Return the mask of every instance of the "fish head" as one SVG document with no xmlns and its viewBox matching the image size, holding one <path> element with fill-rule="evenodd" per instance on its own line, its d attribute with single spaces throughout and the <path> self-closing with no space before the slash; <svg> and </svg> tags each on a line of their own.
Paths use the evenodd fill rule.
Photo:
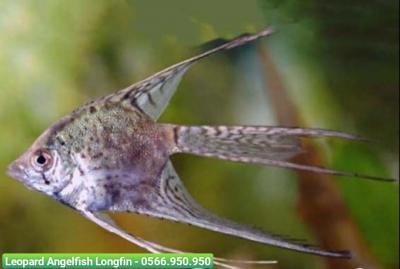
<svg viewBox="0 0 400 269">
<path fill-rule="evenodd" d="M 7 173 L 11 177 L 25 184 L 28 188 L 53 196 L 63 189 L 68 183 L 71 180 L 74 169 L 75 170 L 73 162 L 71 158 L 60 146 L 58 142 L 55 138 L 56 134 L 53 129 L 60 125 L 58 124 L 49 128 L 41 135 L 35 141 L 23 154 L 9 165 Z"/>
</svg>

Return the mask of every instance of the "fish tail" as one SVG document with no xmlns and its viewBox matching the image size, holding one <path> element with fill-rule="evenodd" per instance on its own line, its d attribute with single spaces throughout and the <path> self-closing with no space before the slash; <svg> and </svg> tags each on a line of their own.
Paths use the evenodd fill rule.
<svg viewBox="0 0 400 269">
<path fill-rule="evenodd" d="M 318 166 L 298 164 L 287 160 L 303 152 L 300 138 L 307 137 L 330 137 L 353 140 L 366 141 L 364 138 L 343 132 L 331 130 L 307 128 L 287 127 L 253 126 L 187 126 L 169 125 L 173 133 L 174 146 L 173 153 L 188 153 L 196 155 L 210 157 L 244 163 L 252 163 L 275 166 L 326 174 L 337 176 L 346 176 L 385 181 L 395 181 L 394 179 L 364 175 L 356 173 L 334 170 Z"/>
</svg>

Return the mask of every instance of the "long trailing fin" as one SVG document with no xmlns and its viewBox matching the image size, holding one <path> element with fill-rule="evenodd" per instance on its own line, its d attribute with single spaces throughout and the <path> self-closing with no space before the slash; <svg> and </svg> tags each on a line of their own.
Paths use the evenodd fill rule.
<svg viewBox="0 0 400 269">
<path fill-rule="evenodd" d="M 159 218 L 171 220 L 193 225 L 213 231 L 265 244 L 316 255 L 339 258 L 350 258 L 350 253 L 346 251 L 330 251 L 321 249 L 315 246 L 294 240 L 285 239 L 280 236 L 267 233 L 263 231 L 222 218 L 210 212 L 197 204 L 187 191 L 175 171 L 170 161 L 168 161 L 160 174 L 157 184 L 157 188 L 150 189 L 143 198 L 139 208 L 128 196 L 126 200 L 122 199 L 109 208 L 110 211 L 124 211 L 133 212 Z"/>
<path fill-rule="evenodd" d="M 343 132 L 330 130 L 306 128 L 257 126 L 188 126 L 164 125 L 171 131 L 175 144 L 172 152 L 190 153 L 197 155 L 245 163 L 253 163 L 295 169 L 338 176 L 345 176 L 392 182 L 397 180 L 389 178 L 373 176 L 350 172 L 334 170 L 322 167 L 294 163 L 287 160 L 303 152 L 300 141 L 300 137 L 333 137 L 352 140 L 367 141 L 364 138 Z"/>
<path fill-rule="evenodd" d="M 107 214 L 98 212 L 94 212 L 83 210 L 78 211 L 85 217 L 91 221 L 95 223 L 106 230 L 117 235 L 138 246 L 147 250 L 152 253 L 159 253 L 163 252 L 172 253 L 183 253 L 186 251 L 179 250 L 174 248 L 166 247 L 156 243 L 149 241 L 143 239 L 139 237 L 125 231 L 114 222 Z M 271 264 L 276 263 L 276 261 L 256 260 L 234 260 L 216 257 L 214 257 L 214 263 L 222 267 L 230 269 L 242 269 L 239 267 L 230 264 Z"/>
<path fill-rule="evenodd" d="M 154 243 L 145 240 L 141 238 L 128 233 L 123 230 L 110 218 L 107 214 L 98 212 L 93 212 L 85 210 L 78 211 L 85 217 L 98 225 L 108 231 L 114 233 L 130 242 L 134 243 L 134 244 L 147 250 L 152 253 L 157 253 L 161 252 L 156 248 Z"/>
<path fill-rule="evenodd" d="M 178 85 L 185 72 L 195 63 L 201 59 L 221 51 L 232 49 L 273 33 L 273 29 L 269 27 L 255 34 L 246 34 L 235 38 L 223 44 L 198 55 L 178 63 L 167 68 L 143 80 L 114 93 L 104 97 L 105 100 L 123 104 L 124 105 L 133 106 L 139 109 L 155 120 L 159 118 L 175 92 Z"/>
</svg>

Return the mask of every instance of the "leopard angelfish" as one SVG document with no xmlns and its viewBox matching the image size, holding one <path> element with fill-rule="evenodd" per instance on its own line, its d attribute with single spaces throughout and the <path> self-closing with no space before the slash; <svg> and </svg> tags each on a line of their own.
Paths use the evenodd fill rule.
<svg viewBox="0 0 400 269">
<path fill-rule="evenodd" d="M 172 154 L 185 153 L 217 158 L 231 161 L 276 166 L 341 176 L 352 176 L 382 180 L 386 179 L 290 162 L 291 158 L 302 152 L 301 137 L 333 137 L 354 140 L 360 140 L 358 136 L 338 131 L 319 129 L 267 126 L 185 126 L 155 122 L 167 106 L 185 72 L 198 61 L 218 52 L 229 50 L 273 33 L 272 28 L 267 28 L 257 33 L 242 35 L 210 50 L 171 66 L 141 81 L 107 96 L 101 97 L 82 105 L 50 127 L 33 143 L 31 147 L 9 166 L 8 173 L 28 187 L 52 197 L 77 211 L 85 217 L 111 232 L 151 252 L 181 252 L 180 250 L 167 247 L 148 241 L 127 232 L 122 229 L 108 217 L 107 212 L 129 212 L 186 223 L 217 232 L 296 251 L 323 256 L 341 258 L 351 258 L 350 252 L 343 250 L 326 250 L 310 245 L 290 240 L 219 217 L 201 206 L 191 197 L 176 172 L 170 160 Z M 229 268 L 233 268 L 226 259 L 216 258 L 216 263 Z"/>
</svg>

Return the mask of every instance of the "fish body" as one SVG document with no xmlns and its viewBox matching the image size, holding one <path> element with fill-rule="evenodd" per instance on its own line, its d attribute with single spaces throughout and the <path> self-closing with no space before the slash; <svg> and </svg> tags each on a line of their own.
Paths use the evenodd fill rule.
<svg viewBox="0 0 400 269">
<path fill-rule="evenodd" d="M 126 232 L 120 228 L 102 212 L 132 212 L 191 224 L 196 226 L 262 243 L 312 254 L 340 258 L 350 258 L 349 252 L 323 250 L 313 246 L 289 240 L 224 219 L 201 207 L 189 194 L 174 169 L 169 156 L 178 153 L 187 153 L 239 162 L 263 164 L 337 175 L 361 176 L 353 173 L 332 170 L 325 168 L 290 163 L 290 158 L 302 152 L 300 140 L 304 137 L 337 137 L 346 139 L 359 140 L 358 136 L 330 130 L 268 126 L 183 126 L 155 122 L 168 104 L 185 72 L 195 63 L 201 59 L 218 52 L 231 49 L 272 33 L 272 29 L 268 28 L 258 33 L 241 36 L 215 48 L 165 69 L 146 79 L 114 93 L 91 101 L 79 107 L 46 130 L 25 153 L 9 166 L 8 174 L 19 180 L 30 188 L 44 193 L 80 212 L 85 217 L 106 229 L 152 252 L 179 252 L 179 250 L 165 247 L 142 239 Z M 230 268 L 238 268 L 228 265 L 228 260 L 217 258 L 217 264 Z M 369 176 L 362 176 L 374 179 L 383 179 Z"/>
<path fill-rule="evenodd" d="M 22 157 L 9 167 L 11 171 L 23 170 L 22 174 L 29 172 L 30 167 L 24 167 L 24 163 L 33 163 L 26 160 L 35 155 L 38 149 L 45 148 L 53 156 L 55 164 L 54 168 L 41 174 L 42 180 L 40 190 L 53 197 L 75 208 L 98 211 L 107 209 L 121 197 L 126 197 L 125 191 L 135 198 L 135 204 L 139 204 L 145 192 L 143 190 L 154 184 L 162 169 L 169 157 L 170 152 L 167 133 L 165 129 L 145 114 L 133 107 L 123 107 L 109 100 L 97 100 L 84 105 L 73 112 L 48 129 L 44 133 Z M 36 189 L 39 184 L 35 178 L 26 177 L 23 181 Z M 54 179 L 61 179 L 57 184 Z"/>
</svg>

